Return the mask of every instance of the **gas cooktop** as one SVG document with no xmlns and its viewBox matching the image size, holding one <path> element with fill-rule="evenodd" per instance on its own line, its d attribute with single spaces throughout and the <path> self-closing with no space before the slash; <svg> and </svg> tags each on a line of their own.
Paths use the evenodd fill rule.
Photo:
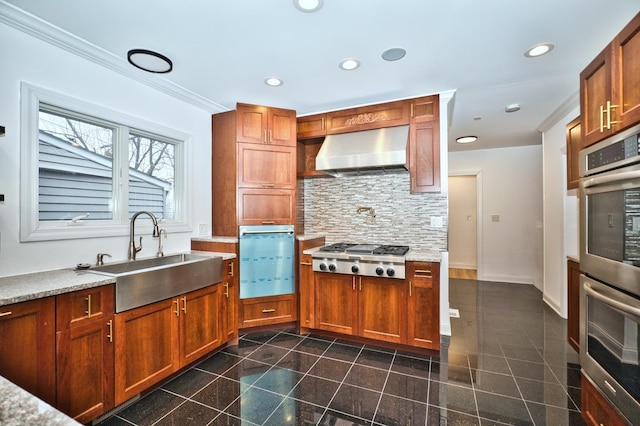
<svg viewBox="0 0 640 426">
<path fill-rule="evenodd" d="M 347 243 L 337 243 L 329 245 L 320 248 L 319 251 L 323 252 L 340 253 L 356 253 L 363 254 L 386 255 L 403 256 L 410 250 L 409 246 L 393 245 L 363 244 Z"/>
</svg>

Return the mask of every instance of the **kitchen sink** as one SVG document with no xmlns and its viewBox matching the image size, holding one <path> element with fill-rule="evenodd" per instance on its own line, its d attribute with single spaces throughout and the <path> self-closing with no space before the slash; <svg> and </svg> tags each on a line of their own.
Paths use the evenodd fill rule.
<svg viewBox="0 0 640 426">
<path fill-rule="evenodd" d="M 163 300 L 212 285 L 222 281 L 222 258 L 218 256 L 206 256 L 183 253 L 161 257 L 148 258 L 131 261 L 126 261 L 91 267 L 88 271 L 94 273 L 114 277 L 116 294 L 115 307 L 117 313 Z"/>
</svg>

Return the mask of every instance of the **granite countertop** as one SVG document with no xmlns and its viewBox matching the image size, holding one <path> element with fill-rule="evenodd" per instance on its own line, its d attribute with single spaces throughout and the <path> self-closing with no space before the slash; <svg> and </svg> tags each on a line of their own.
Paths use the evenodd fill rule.
<svg viewBox="0 0 640 426">
<path fill-rule="evenodd" d="M 63 269 L 18 275 L 0 278 L 0 306 L 47 297 L 104 285 L 114 283 L 114 278 L 89 272 L 85 270 L 76 270 L 72 268 Z M 226 260 L 237 257 L 234 253 L 222 253 L 202 251 L 190 251 L 190 253 L 204 255 L 219 256 Z"/>
<path fill-rule="evenodd" d="M 19 387 L 0 375 L 0 425 L 7 426 L 42 425 L 53 426 L 78 426 L 80 424 L 43 401 Z"/>
</svg>

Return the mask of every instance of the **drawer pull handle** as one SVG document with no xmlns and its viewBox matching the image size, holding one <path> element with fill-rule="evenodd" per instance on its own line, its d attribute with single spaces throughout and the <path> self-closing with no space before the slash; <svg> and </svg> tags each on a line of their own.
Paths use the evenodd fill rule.
<svg viewBox="0 0 640 426">
<path fill-rule="evenodd" d="M 267 184 L 262 184 L 262 187 L 265 188 L 274 188 L 275 186 L 275 184 L 271 183 L 265 183 Z"/>
<path fill-rule="evenodd" d="M 303 266 L 312 266 L 312 263 L 308 262 L 300 262 L 300 265 Z"/>
<path fill-rule="evenodd" d="M 183 297 L 182 298 L 183 303 L 183 307 L 182 309 L 185 314 L 187 313 L 187 297 L 185 296 Z"/>
<path fill-rule="evenodd" d="M 0 313 L 0 317 L 2 317 L 12 315 L 12 311 L 6 311 L 8 312 L 4 312 Z"/>
<path fill-rule="evenodd" d="M 179 297 L 172 302 L 176 305 L 176 310 L 174 312 L 176 315 L 177 316 L 179 317 L 180 313 L 179 301 Z"/>
<path fill-rule="evenodd" d="M 228 298 L 229 298 L 229 283 L 227 282 L 226 281 L 224 285 L 225 289 L 224 295 Z"/>
<path fill-rule="evenodd" d="M 412 297 L 412 282 L 413 281 L 409 280 L 409 297 Z"/>
<path fill-rule="evenodd" d="M 234 274 L 234 266 L 233 262 L 229 262 L 228 274 L 229 276 L 233 276 Z"/>
<path fill-rule="evenodd" d="M 275 221 L 263 221 L 262 224 L 265 225 L 271 225 L 275 224 Z"/>
<path fill-rule="evenodd" d="M 107 323 L 108 329 L 109 327 L 109 332 L 107 336 L 109 342 L 113 342 L 113 336 L 112 338 L 113 332 L 113 321 L 111 320 L 110 319 Z"/>
<path fill-rule="evenodd" d="M 273 313 L 277 310 L 273 309 L 264 309 L 263 308 L 262 313 Z"/>
<path fill-rule="evenodd" d="M 86 299 L 85 299 L 87 302 L 87 311 L 84 312 L 86 313 L 88 318 L 90 318 L 92 314 L 91 309 L 91 295 L 88 295 Z"/>
</svg>

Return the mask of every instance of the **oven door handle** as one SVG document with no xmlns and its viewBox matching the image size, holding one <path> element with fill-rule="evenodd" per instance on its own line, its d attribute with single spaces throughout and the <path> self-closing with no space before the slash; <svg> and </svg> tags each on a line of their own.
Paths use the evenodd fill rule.
<svg viewBox="0 0 640 426">
<path fill-rule="evenodd" d="M 601 293 L 594 289 L 592 287 L 588 282 L 584 282 L 584 287 L 585 293 L 594 298 L 604 303 L 613 307 L 617 310 L 634 316 L 640 319 L 640 309 L 634 307 L 614 299 Z"/>
<path fill-rule="evenodd" d="M 640 178 L 640 170 L 623 171 L 619 171 L 619 170 L 614 173 L 609 173 L 601 175 L 590 177 L 584 177 L 582 180 L 582 184 L 584 188 L 589 188 L 589 187 L 624 181 L 626 182 Z"/>
</svg>

